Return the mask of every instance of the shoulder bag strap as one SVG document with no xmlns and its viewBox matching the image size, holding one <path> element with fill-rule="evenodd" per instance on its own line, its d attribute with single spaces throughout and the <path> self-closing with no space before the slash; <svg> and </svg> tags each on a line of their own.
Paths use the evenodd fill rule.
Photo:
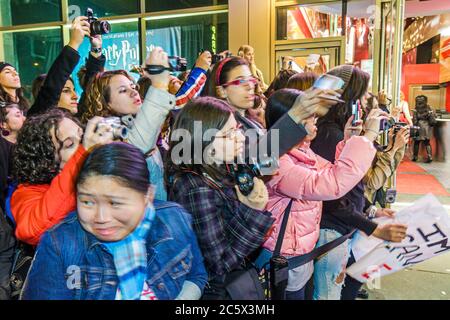
<svg viewBox="0 0 450 320">
<path fill-rule="evenodd" d="M 293 199 L 291 199 L 283 214 L 283 218 L 275 248 L 273 254 L 273 256 L 279 256 L 280 254 L 283 241 L 285 232 L 291 209 L 293 203 Z"/>
</svg>

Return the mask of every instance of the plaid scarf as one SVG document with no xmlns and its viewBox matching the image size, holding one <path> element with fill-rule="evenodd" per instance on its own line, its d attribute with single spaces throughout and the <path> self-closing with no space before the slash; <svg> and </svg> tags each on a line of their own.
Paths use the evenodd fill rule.
<svg viewBox="0 0 450 320">
<path fill-rule="evenodd" d="M 153 206 L 148 206 L 145 212 L 143 219 L 136 229 L 126 237 L 118 242 L 102 243 L 112 255 L 119 280 L 119 287 L 121 294 L 122 300 L 139 300 L 142 292 L 147 274 L 147 261 L 146 238 L 148 231 L 150 230 L 151 224 L 155 216 L 155 210 Z"/>
</svg>

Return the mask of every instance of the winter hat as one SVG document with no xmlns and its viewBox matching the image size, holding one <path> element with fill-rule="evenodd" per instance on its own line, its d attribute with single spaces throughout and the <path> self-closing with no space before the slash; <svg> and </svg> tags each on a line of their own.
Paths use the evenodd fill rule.
<svg viewBox="0 0 450 320">
<path fill-rule="evenodd" d="M 345 83 L 343 88 L 341 89 L 345 90 L 349 84 L 352 74 L 354 66 L 350 65 L 341 65 L 334 68 L 327 72 L 328 74 L 336 76 L 342 79 Z"/>
<path fill-rule="evenodd" d="M 3 70 L 3 69 L 9 66 L 14 68 L 12 65 L 6 62 L 0 62 L 0 74 Z"/>
</svg>

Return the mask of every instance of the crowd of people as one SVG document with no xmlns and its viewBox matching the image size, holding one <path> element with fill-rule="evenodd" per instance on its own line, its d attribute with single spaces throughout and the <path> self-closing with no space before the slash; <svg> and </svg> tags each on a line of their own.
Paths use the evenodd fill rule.
<svg viewBox="0 0 450 320">
<path fill-rule="evenodd" d="M 316 248 L 342 237 L 347 239 L 328 253 L 289 270 L 285 298 L 290 300 L 319 299 L 356 299 L 362 284 L 345 274 L 346 267 L 354 263 L 350 239 L 355 229 L 386 241 L 402 242 L 408 226 L 396 223 L 378 225 L 372 218 L 395 215 L 394 211 L 376 205 L 378 191 L 384 187 L 404 156 L 409 139 L 409 126 L 389 131 L 389 143 L 384 149 L 377 143 L 383 122 L 394 116 L 379 106 L 378 97 L 368 91 L 370 75 L 351 65 L 338 66 L 327 73 L 344 80 L 341 90 L 315 89 L 316 73 L 282 70 L 268 86 L 255 63 L 253 47 L 243 45 L 236 56 L 224 57 L 213 65 L 211 52 L 200 53 L 193 69 L 177 78 L 171 75 L 168 54 L 158 47 L 149 53 L 137 84 L 126 70 L 105 70 L 101 36 L 91 36 L 87 17 L 78 17 L 72 23 L 70 41 L 56 59 L 46 75 L 40 75 L 33 83 L 33 105 L 25 98 L 18 72 L 10 63 L 0 62 L 0 208 L 1 212 L 0 299 L 11 299 L 11 274 L 15 271 L 18 250 L 34 257 L 20 292 L 22 299 L 69 299 L 146 300 L 184 299 L 227 300 L 237 298 L 232 285 L 253 266 L 261 273 L 274 254 L 280 254 L 289 260 L 310 253 Z M 255 167 L 254 158 L 246 157 L 255 147 L 259 151 L 269 145 L 277 148 L 277 169 L 269 175 L 251 174 L 242 170 Z M 421 140 L 429 149 L 429 106 L 420 96 L 413 117 L 406 113 L 407 124 L 428 125 L 414 144 L 414 160 Z M 72 72 L 81 58 L 87 62 L 78 75 L 83 92 L 80 97 L 75 92 Z M 85 36 L 90 38 L 91 50 L 88 57 L 81 57 L 78 51 Z M 353 119 L 352 104 L 359 100 L 362 106 L 361 120 Z M 161 72 L 149 72 L 144 66 L 162 66 Z M 290 213 L 284 228 L 282 220 L 289 208 Z M 111 123 L 111 119 L 120 119 L 120 125 Z M 280 236 L 284 240 L 277 250 Z"/>
</svg>

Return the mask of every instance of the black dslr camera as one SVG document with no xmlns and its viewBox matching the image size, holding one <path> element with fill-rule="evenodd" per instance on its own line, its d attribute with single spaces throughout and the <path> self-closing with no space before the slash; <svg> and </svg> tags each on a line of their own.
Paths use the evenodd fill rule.
<svg viewBox="0 0 450 320">
<path fill-rule="evenodd" d="M 187 62 L 186 58 L 184 58 L 177 56 L 170 56 L 168 57 L 169 61 L 169 67 L 167 67 L 160 65 L 146 65 L 144 69 L 151 75 L 155 75 L 163 73 L 164 71 L 177 72 L 183 72 L 187 71 Z"/>
<path fill-rule="evenodd" d="M 236 183 L 240 191 L 244 196 L 248 196 L 252 191 L 254 187 L 254 183 L 253 178 L 261 176 L 258 165 L 254 165 L 240 164 L 238 165 L 231 166 L 233 175 L 234 175 Z"/>
<path fill-rule="evenodd" d="M 383 147 L 387 147 L 389 144 L 389 131 L 392 127 L 394 131 L 394 135 L 395 136 L 401 128 L 408 126 L 408 124 L 403 122 L 396 122 L 394 118 L 390 118 L 387 120 L 382 120 L 380 124 L 380 129 L 381 133 L 380 144 Z M 409 126 L 410 130 L 410 138 L 414 138 L 419 136 L 419 133 L 420 127 L 416 126 Z"/>
<path fill-rule="evenodd" d="M 172 72 L 183 72 L 187 71 L 187 60 L 188 59 L 177 56 L 169 56 L 169 64 Z M 171 61 L 172 59 L 172 63 Z"/>
<path fill-rule="evenodd" d="M 420 127 L 416 126 L 409 126 L 410 130 L 410 136 L 411 138 L 415 138 L 419 136 L 419 133 Z M 396 122 L 394 126 L 394 134 L 398 134 L 396 133 L 402 128 L 408 126 L 408 124 L 403 122 Z"/>
<path fill-rule="evenodd" d="M 248 196 L 252 191 L 254 187 L 254 183 L 253 178 L 256 177 L 258 178 L 264 176 L 273 174 L 276 169 L 279 166 L 278 161 L 275 157 L 269 157 L 258 162 L 254 159 L 248 162 L 250 164 L 239 164 L 231 166 L 231 171 L 235 178 L 236 183 L 240 191 L 244 196 Z"/>
<path fill-rule="evenodd" d="M 111 24 L 106 21 L 99 21 L 97 17 L 94 16 L 94 14 L 93 9 L 87 7 L 86 12 L 86 16 L 90 25 L 90 30 L 91 36 L 98 35 L 108 34 L 111 30 Z"/>
<path fill-rule="evenodd" d="M 204 49 L 199 53 L 201 54 L 206 51 L 210 52 L 212 56 L 211 65 L 213 65 L 217 63 L 226 58 L 228 58 L 232 56 L 232 53 L 230 52 L 228 52 L 224 55 L 219 54 L 215 53 L 211 50 Z"/>
</svg>

